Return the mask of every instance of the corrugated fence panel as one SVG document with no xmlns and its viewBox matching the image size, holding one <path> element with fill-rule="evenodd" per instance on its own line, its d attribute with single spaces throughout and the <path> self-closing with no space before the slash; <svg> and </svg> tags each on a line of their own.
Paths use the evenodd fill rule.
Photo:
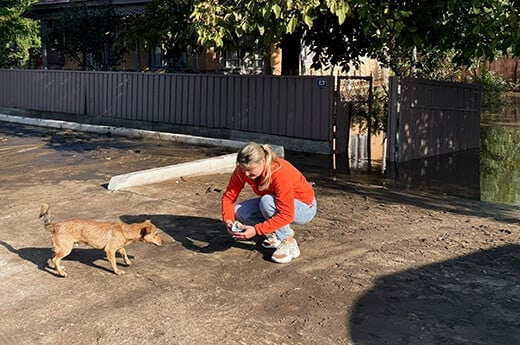
<svg viewBox="0 0 520 345">
<path fill-rule="evenodd" d="M 303 134 L 300 134 L 305 137 L 312 137 L 311 133 L 312 121 L 312 113 L 313 105 L 315 101 L 312 94 L 311 94 L 304 98 L 304 109 L 303 113 L 301 126 L 299 132 Z M 312 86 L 313 82 L 307 79 L 304 82 L 304 89 L 307 91 L 312 90 Z"/>
<path fill-rule="evenodd" d="M 238 115 L 240 120 L 239 125 L 240 130 L 247 131 L 249 126 L 250 119 L 249 104 L 253 103 L 253 101 L 249 87 L 248 79 L 243 78 L 239 78 L 240 82 L 239 83 L 240 96 L 238 99 Z"/>
<path fill-rule="evenodd" d="M 206 89 L 206 106 L 204 112 L 205 116 L 205 120 L 204 125 L 206 127 L 211 127 L 210 128 L 214 126 L 214 120 L 216 105 L 216 100 L 214 96 L 215 90 L 215 77 L 211 76 L 206 77 L 207 82 Z"/>
<path fill-rule="evenodd" d="M 265 84 L 261 78 L 253 78 L 255 85 L 255 92 L 253 97 L 256 101 L 256 105 L 254 107 L 254 120 L 250 124 L 253 129 L 250 130 L 252 131 L 260 129 L 260 131 L 263 127 L 263 118 L 262 114 L 264 114 L 264 110 L 266 107 L 266 103 L 264 103 L 264 99 L 266 91 Z"/>
<path fill-rule="evenodd" d="M 228 129 L 324 141 L 331 140 L 333 79 L 329 77 L 191 75 L 185 74 L 161 74 L 126 72 L 60 71 L 54 70 L 0 70 L 0 106 L 52 112 L 71 113 L 181 125 Z M 326 80 L 318 87 L 317 79 Z"/>
<path fill-rule="evenodd" d="M 7 106 L 8 102 L 8 94 L 7 85 L 8 71 L 4 70 L 0 70 L 0 104 Z"/>
<path fill-rule="evenodd" d="M 0 70 L 0 101 L 2 105 L 6 107 L 10 107 L 11 103 L 10 99 L 12 90 L 12 85 L 10 85 L 10 71 L 8 70 Z"/>
<path fill-rule="evenodd" d="M 150 113 L 150 120 L 148 121 L 154 122 L 158 122 L 158 107 L 160 90 L 159 89 L 159 85 L 160 75 L 156 74 L 152 74 L 151 77 L 151 83 L 149 91 L 149 98 L 150 102 L 149 107 Z"/>
<path fill-rule="evenodd" d="M 271 117 L 265 114 L 272 114 L 272 98 L 273 90 L 272 85 L 265 82 L 265 80 L 262 80 L 263 92 L 262 102 L 264 107 L 263 112 L 261 115 L 262 123 L 261 122 L 260 132 L 265 133 L 270 133 L 270 125 Z"/>
<path fill-rule="evenodd" d="M 480 141 L 480 89 L 479 85 L 434 81 L 419 79 L 402 78 L 401 83 L 401 90 L 399 124 L 399 139 L 398 146 L 400 162 L 455 152 L 479 147 Z"/>
<path fill-rule="evenodd" d="M 169 101 L 168 106 L 168 110 L 165 114 L 165 122 L 168 123 L 175 123 L 175 104 L 176 88 L 176 82 L 175 77 L 171 76 L 168 80 L 170 86 L 169 91 L 169 92 L 166 96 Z"/>
<path fill-rule="evenodd" d="M 287 79 L 287 88 L 286 92 L 287 96 L 287 102 L 285 110 L 286 117 L 285 120 L 286 122 L 285 135 L 292 138 L 295 134 L 295 122 L 296 118 L 295 114 L 296 110 L 296 105 L 298 102 L 298 89 L 296 86 L 296 78 Z M 300 101 L 304 98 L 300 98 Z"/>
<path fill-rule="evenodd" d="M 277 114 L 280 114 L 280 97 L 281 86 L 280 88 L 281 81 L 280 79 L 276 79 L 269 83 L 271 92 L 271 110 L 267 115 L 270 119 L 267 130 L 268 132 L 273 133 L 277 135 L 281 135 L 280 127 L 279 122 L 283 120 L 282 118 L 278 118 Z"/>
<path fill-rule="evenodd" d="M 225 94 L 223 98 L 226 102 L 224 105 L 225 106 L 224 110 L 225 114 L 224 116 L 225 120 L 222 127 L 232 129 L 236 128 L 235 110 L 236 106 L 235 100 L 236 94 L 235 96 L 236 90 L 236 85 L 233 81 L 236 77 L 225 77 L 225 81 L 226 87 L 224 88 Z"/>
<path fill-rule="evenodd" d="M 291 78 L 285 78 L 280 80 L 279 86 L 279 90 L 277 94 L 278 100 L 278 105 L 277 114 L 284 114 L 286 115 L 277 119 L 273 119 L 275 123 L 278 122 L 277 124 L 279 132 L 277 133 L 280 135 L 286 135 L 287 131 L 287 105 L 292 101 L 289 96 L 287 92 L 288 92 L 288 84 Z M 286 97 L 281 97 L 283 95 Z"/>
<path fill-rule="evenodd" d="M 7 106 L 14 107 L 19 107 L 19 104 L 17 102 L 16 95 L 22 93 L 21 87 L 22 83 L 18 80 L 17 83 L 15 71 L 6 71 L 5 76 L 5 80 L 6 84 L 1 88 L 6 94 L 6 102 Z"/>
</svg>

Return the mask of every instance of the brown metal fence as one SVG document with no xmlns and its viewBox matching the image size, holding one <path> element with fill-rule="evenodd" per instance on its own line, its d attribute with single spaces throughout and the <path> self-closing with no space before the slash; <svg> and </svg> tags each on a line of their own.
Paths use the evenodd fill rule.
<svg viewBox="0 0 520 345">
<path fill-rule="evenodd" d="M 480 112 L 481 90 L 479 85 L 418 79 L 390 77 L 390 94 L 387 132 L 388 136 L 387 145 L 387 160 L 391 162 L 401 162 L 455 152 L 480 147 Z"/>
<path fill-rule="evenodd" d="M 238 76 L 111 72 L 98 72 L 43 70 L 0 70 L 0 107 L 20 108 L 30 110 L 88 115 L 180 125 L 227 129 L 321 141 L 332 141 L 333 77 L 297 76 Z"/>
</svg>

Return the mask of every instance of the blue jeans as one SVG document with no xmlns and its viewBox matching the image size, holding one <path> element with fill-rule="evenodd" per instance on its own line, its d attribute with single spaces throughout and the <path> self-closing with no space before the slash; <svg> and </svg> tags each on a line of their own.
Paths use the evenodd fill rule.
<svg viewBox="0 0 520 345">
<path fill-rule="evenodd" d="M 261 197 L 244 201 L 235 205 L 235 216 L 237 220 L 246 225 L 255 225 L 273 217 L 278 211 L 276 207 L 275 199 L 275 195 L 265 195 Z M 299 200 L 295 199 L 294 202 L 295 216 L 293 221 L 295 224 L 302 225 L 311 221 L 315 216 L 317 209 L 316 199 L 314 199 L 311 205 L 309 205 Z M 290 236 L 292 230 L 289 224 L 278 229 L 274 232 L 279 240 L 283 240 Z"/>
</svg>

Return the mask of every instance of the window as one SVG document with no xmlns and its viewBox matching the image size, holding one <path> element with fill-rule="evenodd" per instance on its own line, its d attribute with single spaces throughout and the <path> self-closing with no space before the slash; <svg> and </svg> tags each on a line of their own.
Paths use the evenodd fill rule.
<svg viewBox="0 0 520 345">
<path fill-rule="evenodd" d="M 239 50 L 233 51 L 227 51 L 221 56 L 219 61 L 220 65 L 220 69 L 225 73 L 234 74 L 262 74 L 264 71 L 264 60 L 261 55 L 257 54 L 252 54 L 247 56 Z"/>
</svg>

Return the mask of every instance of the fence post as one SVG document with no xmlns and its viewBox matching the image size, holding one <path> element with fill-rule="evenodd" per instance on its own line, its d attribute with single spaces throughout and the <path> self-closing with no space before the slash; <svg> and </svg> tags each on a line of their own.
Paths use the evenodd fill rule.
<svg viewBox="0 0 520 345">
<path fill-rule="evenodd" d="M 371 144 L 372 122 L 372 107 L 373 95 L 372 91 L 373 85 L 373 80 L 372 75 L 369 80 L 369 93 L 368 98 L 367 131 L 367 158 L 368 166 L 370 169 L 371 165 Z"/>
<path fill-rule="evenodd" d="M 398 160 L 396 155 L 397 135 L 398 109 L 398 84 L 399 80 L 397 76 L 393 76 L 389 78 L 389 96 L 388 105 L 387 132 L 387 153 L 386 158 L 387 162 L 395 162 Z"/>
<path fill-rule="evenodd" d="M 352 102 L 342 102 L 337 105 L 336 122 L 336 141 L 335 150 L 337 155 L 346 155 L 348 158 L 348 150 L 350 135 L 350 124 L 352 108 Z"/>
</svg>

